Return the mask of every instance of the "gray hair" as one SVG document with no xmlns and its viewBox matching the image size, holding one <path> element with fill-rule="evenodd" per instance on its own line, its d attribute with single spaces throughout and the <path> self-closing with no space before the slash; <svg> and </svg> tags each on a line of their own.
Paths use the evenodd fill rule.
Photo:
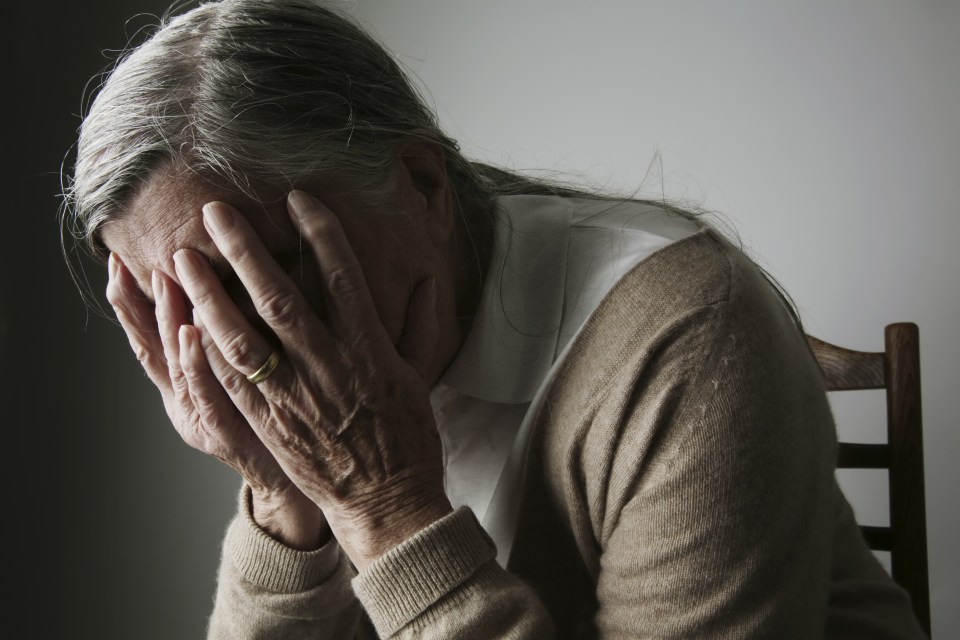
<svg viewBox="0 0 960 640">
<path fill-rule="evenodd" d="M 434 114 L 392 55 L 347 16 L 311 0 L 222 0 L 203 3 L 179 15 L 165 14 L 157 31 L 143 44 L 122 56 L 103 84 L 81 125 L 74 175 L 65 185 L 61 224 L 63 238 L 70 236 L 101 260 L 107 253 L 98 236 L 104 224 L 122 214 L 124 207 L 154 172 L 174 162 L 208 180 L 230 184 L 256 199 L 255 186 L 290 187 L 331 177 L 354 191 L 359 205 L 384 206 L 396 189 L 396 153 L 401 142 L 415 137 L 441 145 L 445 150 L 447 175 L 461 210 L 489 211 L 496 196 L 522 194 L 573 196 L 619 200 L 630 199 L 589 192 L 549 180 L 540 180 L 466 159 L 455 141 L 442 132 Z M 794 306 L 778 284 L 767 275 L 772 287 L 781 295 L 799 325 Z M 663 201 L 652 203 L 689 217 L 695 214 Z"/>
<path fill-rule="evenodd" d="M 143 44 L 122 57 L 105 82 L 81 125 L 74 176 L 65 191 L 64 228 L 101 259 L 105 252 L 97 236 L 104 223 L 116 217 L 152 173 L 168 163 L 178 162 L 200 176 L 229 183 L 252 195 L 253 185 L 291 187 L 306 180 L 335 176 L 371 205 L 383 205 L 394 191 L 397 144 L 413 136 L 440 144 L 446 151 L 447 173 L 461 206 L 489 206 L 497 181 L 508 191 L 524 178 L 467 161 L 453 140 L 441 132 L 434 114 L 389 52 L 346 16 L 307 0 L 224 0 L 203 4 L 181 15 L 163 18 L 159 29 Z"/>
</svg>

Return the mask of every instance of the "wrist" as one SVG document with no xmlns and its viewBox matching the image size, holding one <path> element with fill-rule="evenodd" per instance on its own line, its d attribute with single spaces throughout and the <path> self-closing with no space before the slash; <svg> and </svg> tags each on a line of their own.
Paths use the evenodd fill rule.
<svg viewBox="0 0 960 640">
<path fill-rule="evenodd" d="M 358 570 L 363 570 L 381 556 L 430 525 L 453 512 L 453 508 L 443 491 L 438 494 L 421 494 L 415 497 L 408 494 L 405 499 L 399 497 L 377 502 L 374 508 L 331 514 L 330 526 L 344 550 Z"/>
<path fill-rule="evenodd" d="M 292 484 L 288 489 L 280 491 L 259 490 L 251 488 L 249 510 L 254 523 L 268 535 L 286 546 L 303 551 L 311 551 L 319 548 L 330 539 L 330 530 L 322 511 Z"/>
</svg>

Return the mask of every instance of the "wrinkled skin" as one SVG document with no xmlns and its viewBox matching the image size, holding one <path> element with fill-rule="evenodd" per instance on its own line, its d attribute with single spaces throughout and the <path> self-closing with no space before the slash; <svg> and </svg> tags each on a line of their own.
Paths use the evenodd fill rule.
<svg viewBox="0 0 960 640">
<path fill-rule="evenodd" d="M 160 392 L 173 425 L 188 444 L 218 458 L 237 470 L 252 489 L 254 518 L 270 534 L 295 548 L 315 548 L 333 533 L 359 569 L 452 509 L 444 494 L 441 446 L 428 399 L 430 387 L 462 343 L 452 242 L 452 203 L 443 171 L 442 153 L 420 148 L 401 157 L 406 177 L 397 195 L 399 215 L 357 211 L 342 192 L 321 194 L 331 208 L 301 190 L 259 212 L 240 197 L 195 184 L 184 190 L 184 175 L 173 169 L 156 175 L 135 197 L 125 216 L 105 229 L 102 237 L 111 251 L 108 296 L 139 360 Z M 270 377 L 256 385 L 247 380 L 277 350 L 280 362 Z"/>
</svg>

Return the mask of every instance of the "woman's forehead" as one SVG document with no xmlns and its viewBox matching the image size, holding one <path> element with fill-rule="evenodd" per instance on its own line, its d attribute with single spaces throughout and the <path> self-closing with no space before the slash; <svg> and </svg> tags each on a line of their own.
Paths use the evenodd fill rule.
<svg viewBox="0 0 960 640">
<path fill-rule="evenodd" d="M 139 281 L 149 281 L 149 273 L 156 268 L 175 278 L 172 257 L 174 252 L 183 248 L 195 249 L 210 257 L 215 267 L 224 268 L 219 252 L 206 232 L 202 220 L 202 206 L 209 202 L 222 201 L 232 205 L 246 217 L 269 250 L 277 250 L 280 245 L 297 240 L 296 231 L 286 215 L 285 200 L 281 197 L 272 202 L 262 202 L 240 192 L 222 187 L 197 177 L 168 171 L 155 174 L 137 191 L 119 216 L 104 225 L 101 234 L 107 249 L 117 253 Z"/>
</svg>

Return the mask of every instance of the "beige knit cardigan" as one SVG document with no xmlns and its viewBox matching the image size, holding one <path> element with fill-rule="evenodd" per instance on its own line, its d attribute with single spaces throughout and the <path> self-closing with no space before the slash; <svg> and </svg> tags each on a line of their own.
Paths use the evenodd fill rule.
<svg viewBox="0 0 960 640">
<path fill-rule="evenodd" d="M 412 537 L 357 575 L 335 540 L 313 553 L 287 549 L 255 527 L 245 506 L 227 530 L 209 638 L 228 639 L 373 638 L 477 639 L 508 638 L 922 638 L 905 593 L 893 583 L 867 549 L 834 477 L 835 430 L 820 372 L 782 302 L 748 259 L 707 228 L 652 255 L 627 274 L 604 299 L 577 339 L 540 402 L 531 407 L 534 420 L 521 486 L 519 523 L 507 571 L 496 564 L 494 546 L 470 511 L 462 508 Z"/>
</svg>

